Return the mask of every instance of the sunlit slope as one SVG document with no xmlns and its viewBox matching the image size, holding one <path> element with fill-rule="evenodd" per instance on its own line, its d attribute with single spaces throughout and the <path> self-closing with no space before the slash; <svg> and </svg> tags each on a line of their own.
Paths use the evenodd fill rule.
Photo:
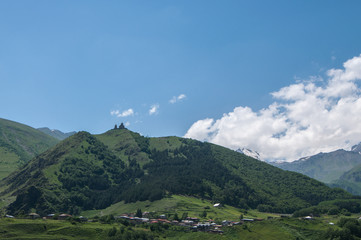
<svg viewBox="0 0 361 240">
<path fill-rule="evenodd" d="M 40 131 L 26 125 L 0 118 L 0 180 L 16 169 L 22 164 L 26 163 L 28 161 L 32 158 L 48 149 L 50 147 L 55 145 L 59 141 L 56 139 L 45 134 Z"/>
</svg>

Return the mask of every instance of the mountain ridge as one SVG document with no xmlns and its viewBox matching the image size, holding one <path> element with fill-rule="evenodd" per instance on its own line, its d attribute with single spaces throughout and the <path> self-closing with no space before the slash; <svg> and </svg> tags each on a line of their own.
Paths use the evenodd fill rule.
<svg viewBox="0 0 361 240">
<path fill-rule="evenodd" d="M 77 132 L 76 131 L 72 131 L 72 132 L 65 133 L 59 130 L 55 129 L 51 129 L 47 127 L 43 127 L 41 128 L 37 128 L 37 130 L 39 130 L 44 133 L 55 138 L 59 140 L 64 140 L 64 139 L 73 135 Z"/>
<path fill-rule="evenodd" d="M 111 204 L 121 201 L 130 202 L 161 199 L 169 194 L 179 194 L 204 198 L 242 208 L 252 208 L 272 212 L 285 212 L 290 213 L 298 209 L 314 205 L 321 201 L 339 198 L 347 198 L 352 196 L 341 190 L 331 189 L 322 183 L 300 174 L 284 171 L 268 164 L 220 146 L 209 143 L 204 143 L 194 140 L 176 137 L 147 138 L 126 129 L 113 129 L 103 134 L 95 135 L 85 132 L 80 132 L 64 140 L 26 164 L 23 168 L 15 172 L 0 182 L 1 194 L 2 198 L 11 197 L 17 199 L 8 206 L 7 211 L 13 214 L 17 214 L 35 209 L 40 213 L 63 212 L 78 213 L 84 210 L 105 208 Z"/>
<path fill-rule="evenodd" d="M 340 178 L 342 174 L 350 170 L 357 165 L 361 164 L 361 156 L 359 153 L 352 151 L 348 151 L 341 149 L 328 153 L 321 153 L 311 156 L 302 158 L 293 162 L 271 163 L 271 164 L 280 168 L 284 170 L 293 171 L 301 173 L 318 180 L 326 183 L 330 183 Z"/>
</svg>

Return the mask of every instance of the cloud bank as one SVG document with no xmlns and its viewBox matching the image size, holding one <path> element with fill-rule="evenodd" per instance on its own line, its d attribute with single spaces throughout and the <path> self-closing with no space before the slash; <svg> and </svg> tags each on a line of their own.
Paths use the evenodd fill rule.
<svg viewBox="0 0 361 240">
<path fill-rule="evenodd" d="M 130 109 L 126 110 L 122 112 L 121 112 L 118 110 L 114 110 L 109 113 L 113 116 L 122 117 L 126 117 L 134 115 L 134 111 L 131 107 Z"/>
<path fill-rule="evenodd" d="M 282 160 L 291 161 L 321 152 L 327 152 L 342 148 L 346 149 L 361 141 L 361 88 L 357 85 L 361 77 L 361 55 L 346 61 L 343 65 L 343 69 L 331 69 L 327 71 L 325 79 L 311 77 L 310 79 L 287 86 L 271 94 L 275 100 L 267 107 L 259 111 L 254 111 L 250 108 L 241 106 L 235 108 L 232 112 L 226 113 L 219 119 L 213 119 L 209 118 L 197 121 L 188 130 L 184 137 L 210 142 L 234 149 L 245 147 L 258 151 L 263 159 L 270 160 Z"/>
</svg>

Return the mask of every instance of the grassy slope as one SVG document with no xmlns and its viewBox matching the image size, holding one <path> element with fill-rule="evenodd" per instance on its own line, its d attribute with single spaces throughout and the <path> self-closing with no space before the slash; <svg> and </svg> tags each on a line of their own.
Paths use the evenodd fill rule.
<svg viewBox="0 0 361 240">
<path fill-rule="evenodd" d="M 45 134 L 40 131 L 25 125 L 15 122 L 3 119 L 0 118 L 0 179 L 5 177 L 20 166 L 21 164 L 25 163 L 35 156 L 43 152 L 60 141 Z"/>
<path fill-rule="evenodd" d="M 170 197 L 161 199 L 153 202 L 147 201 L 132 203 L 128 203 L 120 202 L 112 205 L 106 209 L 85 211 L 81 213 L 83 216 L 92 217 L 112 214 L 116 215 L 120 215 L 124 213 L 135 213 L 139 208 L 143 211 L 154 212 L 161 214 L 165 214 L 167 213 L 172 214 L 177 213 L 180 218 L 184 212 L 187 212 L 189 217 L 198 217 L 203 211 L 207 211 L 207 218 L 222 220 L 226 219 L 229 220 L 238 221 L 241 214 L 245 218 L 266 218 L 269 216 L 276 217 L 278 215 L 263 213 L 253 210 L 246 211 L 230 206 L 225 205 L 223 208 L 215 208 L 211 202 L 206 200 L 202 200 L 197 198 L 188 196 L 173 195 Z"/>
<path fill-rule="evenodd" d="M 141 166 L 149 161 L 148 155 L 142 152 L 138 144 L 135 139 L 135 136 L 140 135 L 127 130 L 111 130 L 103 134 L 97 135 L 94 136 L 99 140 L 105 144 L 114 154 L 124 162 L 128 163 L 129 157 L 130 156 L 135 159 Z"/>
<path fill-rule="evenodd" d="M 113 227 L 110 225 L 104 225 L 99 223 L 85 224 L 78 224 L 74 225 L 67 221 L 43 220 L 9 219 L 2 219 L 0 222 L 0 235 L 1 239 L 55 239 L 70 239 L 68 240 L 77 239 L 104 239 L 104 237 L 107 237 L 107 232 Z"/>
<path fill-rule="evenodd" d="M 298 239 L 311 240 L 322 239 L 322 234 L 330 228 L 338 229 L 338 226 L 330 226 L 326 220 L 322 218 L 314 221 L 308 221 L 291 218 L 289 219 L 278 219 L 259 222 L 247 223 L 245 225 L 221 229 L 224 231 L 224 235 L 199 232 L 192 232 L 176 231 L 171 228 L 168 231 L 153 233 L 156 239 L 191 239 L 198 240 L 227 239 L 251 239 L 255 240 L 268 239 L 287 240 Z M 43 220 L 9 219 L 0 219 L 0 239 L 65 239 L 69 240 L 78 239 L 109 239 L 108 234 L 109 230 L 114 227 L 119 230 L 122 225 L 118 223 L 108 224 L 102 224 L 97 222 L 89 223 L 80 223 L 72 224 L 68 221 Z M 149 228 L 133 227 L 126 230 L 131 231 L 144 231 L 149 232 Z"/>
</svg>

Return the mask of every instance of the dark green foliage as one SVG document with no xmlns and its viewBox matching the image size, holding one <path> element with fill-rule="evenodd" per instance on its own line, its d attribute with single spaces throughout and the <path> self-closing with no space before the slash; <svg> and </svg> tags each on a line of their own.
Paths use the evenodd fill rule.
<svg viewBox="0 0 361 240">
<path fill-rule="evenodd" d="M 337 230 L 339 229 L 329 229 L 325 234 L 325 239 L 339 239 L 346 240 L 359 239 L 361 236 L 361 226 L 359 221 L 355 219 L 345 218 L 341 218 L 337 225 L 343 229 Z"/>
<path fill-rule="evenodd" d="M 325 202 L 321 202 L 319 205 L 306 208 L 295 211 L 293 215 L 295 217 L 301 217 L 309 215 L 319 216 L 322 214 L 326 214 L 333 215 L 342 214 L 346 216 L 352 215 L 350 214 L 353 213 L 360 213 L 361 209 L 361 200 L 359 199 L 351 199 L 347 200 L 338 200 Z"/>
<path fill-rule="evenodd" d="M 142 217 L 142 213 L 141 209 L 138 208 L 135 216 L 141 218 Z"/>
<path fill-rule="evenodd" d="M 333 229 L 329 228 L 325 234 L 323 235 L 322 239 L 339 240 L 354 240 L 355 238 L 351 233 L 349 229 L 340 229 L 342 230 L 337 229 Z"/>
<path fill-rule="evenodd" d="M 149 138 L 146 138 L 142 136 L 137 133 L 131 132 L 131 134 L 138 145 L 141 151 L 146 153 L 150 153 L 149 146 Z"/>
<path fill-rule="evenodd" d="M 206 218 L 207 216 L 207 212 L 204 210 L 200 215 L 201 218 Z"/>
<path fill-rule="evenodd" d="M 109 229 L 108 236 L 110 237 L 115 236 L 117 232 L 117 230 L 114 226 L 110 231 Z"/>
<path fill-rule="evenodd" d="M 240 206 L 243 198 L 247 203 L 254 191 L 247 186 L 240 177 L 233 174 L 218 161 L 213 157 L 210 145 L 194 141 L 193 145 L 187 145 L 183 146 L 171 153 L 167 151 L 152 151 L 151 159 L 154 160 L 143 167 L 149 172 L 143 182 L 154 186 L 153 191 L 158 187 L 158 192 L 167 191 L 173 194 L 182 194 L 213 198 L 216 200 L 220 200 L 225 203 L 236 206 Z M 210 181 L 212 184 L 205 183 Z"/>
</svg>

